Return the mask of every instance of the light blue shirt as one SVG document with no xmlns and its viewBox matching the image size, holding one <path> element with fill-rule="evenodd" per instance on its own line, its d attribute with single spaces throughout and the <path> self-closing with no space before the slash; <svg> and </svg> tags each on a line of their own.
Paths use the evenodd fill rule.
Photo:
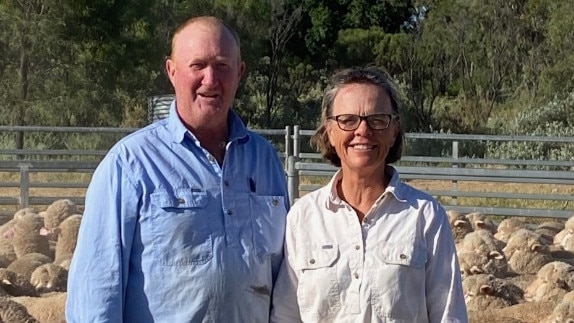
<svg viewBox="0 0 574 323">
<path fill-rule="evenodd" d="M 86 196 L 86 203 L 77 245 L 69 273 L 66 317 L 68 322 L 258 322 L 268 322 L 272 289 L 282 258 L 286 211 L 289 207 L 285 174 L 276 151 L 265 138 L 248 130 L 234 112 L 230 112 L 228 120 L 230 134 L 222 167 L 200 144 L 181 122 L 172 103 L 169 117 L 125 137 L 112 148 L 95 171 Z"/>
</svg>

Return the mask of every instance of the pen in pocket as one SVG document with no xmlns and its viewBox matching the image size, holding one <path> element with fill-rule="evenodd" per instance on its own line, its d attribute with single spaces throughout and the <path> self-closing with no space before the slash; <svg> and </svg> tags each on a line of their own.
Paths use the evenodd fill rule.
<svg viewBox="0 0 574 323">
<path fill-rule="evenodd" d="M 251 176 L 249 179 L 249 187 L 251 192 L 255 193 L 256 191 L 256 185 L 254 180 Z"/>
</svg>

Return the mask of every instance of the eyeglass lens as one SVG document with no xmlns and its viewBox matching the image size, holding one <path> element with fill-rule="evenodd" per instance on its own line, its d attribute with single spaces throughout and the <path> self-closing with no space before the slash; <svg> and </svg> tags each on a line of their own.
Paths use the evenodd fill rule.
<svg viewBox="0 0 574 323">
<path fill-rule="evenodd" d="M 366 120 L 367 123 L 370 128 L 376 130 L 382 130 L 388 128 L 391 120 L 392 116 L 388 114 L 374 114 L 366 116 L 362 116 L 351 114 L 345 114 L 333 117 L 337 122 L 339 126 L 342 130 L 356 130 L 362 120 Z"/>
</svg>

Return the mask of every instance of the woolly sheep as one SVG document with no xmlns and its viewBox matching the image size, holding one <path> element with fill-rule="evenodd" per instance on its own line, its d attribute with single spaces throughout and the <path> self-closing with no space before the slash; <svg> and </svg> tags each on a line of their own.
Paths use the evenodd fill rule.
<svg viewBox="0 0 574 323">
<path fill-rule="evenodd" d="M 36 290 L 30 283 L 28 278 L 22 275 L 9 270 L 4 268 L 0 268 L 0 287 L 10 295 L 13 296 L 36 296 L 37 294 Z"/>
<path fill-rule="evenodd" d="M 468 233 L 464 238 L 460 245 L 460 250 L 465 251 L 474 251 L 480 254 L 485 256 L 494 252 L 500 253 L 500 257 L 503 257 L 502 253 L 501 242 L 495 238 L 493 234 L 489 231 L 485 230 L 479 230 Z"/>
<path fill-rule="evenodd" d="M 53 202 L 46 210 L 45 217 L 45 226 L 49 231 L 59 226 L 62 221 L 68 217 L 72 215 L 77 213 L 76 205 L 72 201 L 68 199 L 61 199 Z"/>
<path fill-rule="evenodd" d="M 565 228 L 565 224 L 556 220 L 546 221 L 538 225 L 534 232 L 540 234 L 542 238 L 543 243 L 548 244 L 548 245 L 553 244 L 554 237 Z"/>
<path fill-rule="evenodd" d="M 570 323 L 574 323 L 574 291 L 570 291 L 564 295 L 562 301 L 558 304 L 556 306 L 551 314 L 547 317 L 540 322 L 542 323 L 556 323 L 561 322 Z"/>
<path fill-rule="evenodd" d="M 548 247 L 542 243 L 542 239 L 541 235 L 530 230 L 526 229 L 519 229 L 508 239 L 506 246 L 502 250 L 507 259 L 510 259 L 514 252 L 518 250 L 532 250 L 544 248 Z"/>
<path fill-rule="evenodd" d="M 66 291 L 68 271 L 62 267 L 51 263 L 50 263 L 39 266 L 35 269 L 30 278 L 30 282 L 40 293 L 57 292 L 62 292 Z"/>
<path fill-rule="evenodd" d="M 570 288 L 567 282 L 572 275 L 574 275 L 574 267 L 566 263 L 558 261 L 554 261 L 544 265 L 538 272 L 536 278 L 525 290 L 524 298 L 529 302 L 542 301 L 548 301 L 558 303 Z"/>
<path fill-rule="evenodd" d="M 9 239 L 7 239 L 2 236 L 0 236 L 0 268 L 5 268 L 11 263 L 15 260 L 17 259 L 16 252 L 15 254 L 14 249 L 12 243 Z"/>
<path fill-rule="evenodd" d="M 474 231 L 482 230 L 486 230 L 492 233 L 494 233 L 495 232 L 497 227 L 495 223 L 490 220 L 487 216 L 482 213 L 478 212 L 474 212 L 466 215 L 466 217 L 469 221 Z"/>
<path fill-rule="evenodd" d="M 523 301 L 523 291 L 517 286 L 502 279 L 486 274 L 480 274 L 464 278 L 462 283 L 468 310 L 480 310 L 497 308 L 501 308 L 516 304 Z"/>
<path fill-rule="evenodd" d="M 470 275 L 483 274 L 490 274 L 499 277 L 505 277 L 507 273 L 507 265 L 505 260 L 501 253 L 496 252 L 492 252 L 486 255 L 483 255 L 473 251 L 461 251 L 457 253 L 460 270 L 464 278 L 465 277 Z"/>
<path fill-rule="evenodd" d="M 514 218 L 508 218 L 501 221 L 497 227 L 496 233 L 494 235 L 495 238 L 505 243 L 506 243 L 512 234 L 518 230 L 526 227 L 526 223 L 524 221 Z"/>
<path fill-rule="evenodd" d="M 508 268 L 513 272 L 519 274 L 536 274 L 541 267 L 553 260 L 549 250 L 548 245 L 543 244 L 541 235 L 530 230 L 526 229 L 520 229 L 512 235 L 503 251 L 508 261 Z"/>
<path fill-rule="evenodd" d="M 517 250 L 508 261 L 508 269 L 513 272 L 517 274 L 534 274 L 544 266 L 553 260 L 550 254 L 547 249 L 535 249 L 533 250 Z"/>
<path fill-rule="evenodd" d="M 44 264 L 51 263 L 52 259 L 43 254 L 37 253 L 29 253 L 11 263 L 7 268 L 8 269 L 17 273 L 21 274 L 29 279 L 33 271 L 38 267 Z"/>
<path fill-rule="evenodd" d="M 82 216 L 77 214 L 78 215 L 73 215 L 65 219 L 58 227 L 54 229 L 54 233 L 57 237 L 57 241 L 55 251 L 55 255 L 54 264 L 62 264 L 66 260 L 72 258 L 76 245 L 78 237 L 78 234 Z"/>
<path fill-rule="evenodd" d="M 49 246 L 48 240 L 45 234 L 43 219 L 36 214 L 26 214 L 19 218 L 11 230 L 6 232 L 4 236 L 11 239 L 15 254 L 19 258 L 29 253 L 41 253 L 50 257 L 52 256 Z"/>
<path fill-rule="evenodd" d="M 472 232 L 472 227 L 469 221 L 465 216 L 458 212 L 450 209 L 447 213 L 452 233 L 456 243 L 461 242 L 468 233 Z"/>
<path fill-rule="evenodd" d="M 28 323 L 39 323 L 34 317 L 29 314 L 25 306 L 17 302 L 12 300 L 5 297 L 0 297 L 0 322 Z"/>
<path fill-rule="evenodd" d="M 26 297 L 24 296 L 11 298 L 15 301 L 25 306 L 30 314 L 36 319 L 41 322 L 59 323 L 60 322 L 65 323 L 65 306 L 67 294 L 65 293 L 51 293 L 40 297 Z"/>
</svg>

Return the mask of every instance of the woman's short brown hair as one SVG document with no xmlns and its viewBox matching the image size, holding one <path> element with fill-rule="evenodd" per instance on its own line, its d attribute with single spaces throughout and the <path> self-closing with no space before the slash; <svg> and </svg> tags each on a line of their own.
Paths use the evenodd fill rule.
<svg viewBox="0 0 574 323">
<path fill-rule="evenodd" d="M 399 93 L 394 83 L 386 72 L 376 67 L 352 67 L 340 71 L 333 75 L 323 97 L 321 117 L 318 129 L 311 139 L 311 145 L 317 148 L 325 160 L 327 160 L 337 167 L 341 167 L 341 160 L 334 148 L 330 143 L 326 128 L 327 118 L 332 116 L 333 102 L 339 90 L 343 87 L 349 84 L 372 84 L 381 88 L 389 95 L 391 102 L 393 113 L 399 116 L 401 107 Z M 385 160 L 385 164 L 393 163 L 397 161 L 401 158 L 404 138 L 404 132 L 400 123 L 400 119 L 396 118 L 399 123 L 399 133 Z"/>
</svg>

